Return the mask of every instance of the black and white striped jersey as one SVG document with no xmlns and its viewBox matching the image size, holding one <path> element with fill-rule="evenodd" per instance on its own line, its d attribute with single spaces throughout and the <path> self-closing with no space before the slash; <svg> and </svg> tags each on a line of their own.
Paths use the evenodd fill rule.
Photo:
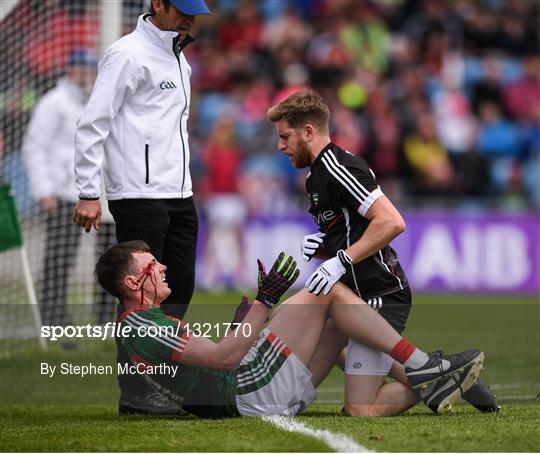
<svg viewBox="0 0 540 454">
<path fill-rule="evenodd" d="M 320 231 L 325 233 L 324 247 L 329 256 L 334 256 L 341 249 L 345 249 L 359 239 L 369 225 L 369 221 L 364 217 L 371 205 L 383 194 L 376 182 L 375 176 L 363 158 L 352 155 L 331 142 L 323 150 L 312 164 L 306 182 L 310 203 L 309 211 L 315 219 Z M 389 245 L 375 254 L 349 268 L 341 281 L 365 299 L 392 293 L 408 286 L 407 279 L 399 261 L 397 254 Z"/>
</svg>

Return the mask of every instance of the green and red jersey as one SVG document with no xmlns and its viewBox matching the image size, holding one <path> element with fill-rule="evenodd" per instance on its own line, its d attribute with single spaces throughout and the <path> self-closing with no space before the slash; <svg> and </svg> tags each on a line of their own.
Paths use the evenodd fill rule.
<svg viewBox="0 0 540 454">
<path fill-rule="evenodd" d="M 143 377 L 153 386 L 182 405 L 185 410 L 197 416 L 208 418 L 218 418 L 239 416 L 236 406 L 237 380 L 235 371 L 222 371 L 184 365 L 179 362 L 190 338 L 190 334 L 184 322 L 173 317 L 165 315 L 161 309 L 156 308 L 148 310 L 127 310 L 117 320 L 121 325 L 131 327 L 129 335 L 122 337 L 121 341 L 127 350 L 133 364 L 137 366 L 138 371 L 144 370 L 153 371 L 161 365 L 175 366 L 177 372 L 174 376 L 169 373 L 142 373 Z"/>
</svg>

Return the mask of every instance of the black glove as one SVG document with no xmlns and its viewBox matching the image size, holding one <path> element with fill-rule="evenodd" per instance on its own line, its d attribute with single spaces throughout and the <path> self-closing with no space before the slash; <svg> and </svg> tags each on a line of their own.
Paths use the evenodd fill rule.
<svg viewBox="0 0 540 454">
<path fill-rule="evenodd" d="M 291 256 L 283 252 L 281 252 L 267 275 L 265 269 L 261 261 L 257 260 L 259 270 L 258 275 L 258 291 L 256 299 L 270 307 L 278 303 L 281 297 L 290 287 L 294 283 L 298 277 L 300 272 L 296 267 L 296 263 Z"/>
</svg>

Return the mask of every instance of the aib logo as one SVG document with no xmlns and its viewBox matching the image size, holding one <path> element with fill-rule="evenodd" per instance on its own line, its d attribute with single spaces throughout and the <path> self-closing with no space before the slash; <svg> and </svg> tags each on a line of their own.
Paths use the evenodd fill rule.
<svg viewBox="0 0 540 454">
<path fill-rule="evenodd" d="M 171 81 L 163 81 L 160 85 L 161 90 L 172 89 L 177 88 L 175 84 Z"/>
</svg>

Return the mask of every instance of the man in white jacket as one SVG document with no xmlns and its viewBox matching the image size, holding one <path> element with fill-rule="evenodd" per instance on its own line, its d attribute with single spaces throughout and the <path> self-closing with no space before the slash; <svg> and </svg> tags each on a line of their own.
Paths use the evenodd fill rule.
<svg viewBox="0 0 540 454">
<path fill-rule="evenodd" d="M 71 210 L 77 195 L 74 182 L 75 178 L 72 170 L 74 163 L 74 138 L 77 122 L 88 100 L 96 75 L 97 58 L 84 48 L 71 52 L 66 71 L 66 75 L 59 80 L 56 86 L 44 95 L 35 106 L 25 136 L 22 149 L 22 156 L 27 172 L 32 196 L 39 204 L 46 217 L 46 232 L 45 251 L 40 298 L 40 306 L 43 323 L 49 325 L 69 324 L 70 319 L 67 309 L 67 279 L 76 257 L 77 248 L 80 241 L 80 232 L 71 221 Z M 102 243 L 102 249 L 111 246 L 105 234 L 113 229 L 109 226 L 100 231 L 98 242 Z M 107 303 L 111 304 L 113 300 L 101 292 L 100 307 Z"/>
<path fill-rule="evenodd" d="M 170 315 L 182 318 L 193 293 L 195 273 L 195 256 L 198 226 L 189 167 L 190 156 L 187 126 L 191 93 L 190 86 L 191 68 L 182 52 L 183 48 L 193 40 L 188 34 L 197 15 L 211 14 L 203 0 L 152 0 L 150 13 L 140 16 L 135 30 L 114 43 L 107 51 L 99 65 L 97 79 L 88 105 L 79 121 L 76 137 L 75 170 L 79 200 L 75 206 L 73 221 L 88 231 L 100 228 L 101 220 L 100 195 L 100 172 L 104 162 L 105 189 L 110 210 L 116 223 L 117 241 L 142 240 L 148 243 L 154 256 L 169 268 L 168 279 L 172 292 L 162 308 Z M 168 413 L 167 405 L 161 406 L 158 398 L 146 397 L 148 391 L 144 382 L 138 376 L 120 376 L 120 412 Z M 128 363 L 128 358 L 123 347 L 118 345 L 119 363 Z"/>
</svg>

